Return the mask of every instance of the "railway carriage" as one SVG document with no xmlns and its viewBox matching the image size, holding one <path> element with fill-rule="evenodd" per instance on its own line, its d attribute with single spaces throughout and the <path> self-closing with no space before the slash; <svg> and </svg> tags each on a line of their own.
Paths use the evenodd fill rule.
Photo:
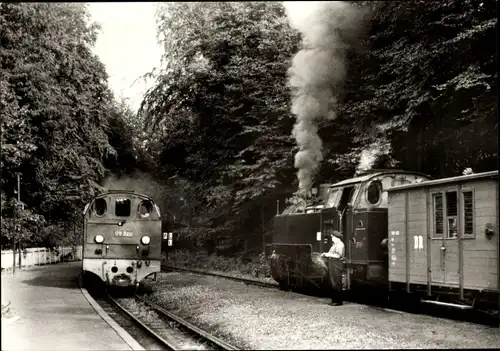
<svg viewBox="0 0 500 351">
<path fill-rule="evenodd" d="M 106 286 L 123 288 L 130 287 L 137 287 L 140 281 L 149 275 L 160 272 L 161 252 L 162 240 L 160 210 L 151 198 L 146 195 L 130 191 L 110 191 L 97 196 L 85 207 L 84 214 L 83 272 L 85 277 L 96 276 L 104 282 Z"/>
<path fill-rule="evenodd" d="M 500 286 L 498 216 L 498 171 L 487 172 L 430 181 L 418 184 L 398 186 L 388 190 L 389 198 L 389 290 L 396 292 L 414 293 L 431 302 L 448 303 L 470 307 L 483 306 L 498 307 Z"/>
</svg>

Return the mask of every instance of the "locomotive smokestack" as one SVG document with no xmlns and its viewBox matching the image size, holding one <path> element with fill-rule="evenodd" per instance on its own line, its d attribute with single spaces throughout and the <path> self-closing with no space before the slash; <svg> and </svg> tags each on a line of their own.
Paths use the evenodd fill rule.
<svg viewBox="0 0 500 351">
<path fill-rule="evenodd" d="M 295 156 L 294 166 L 298 169 L 299 192 L 306 199 L 311 187 L 313 178 L 323 158 L 322 151 L 322 142 L 318 134 L 318 122 L 323 119 L 336 119 L 336 113 L 338 93 L 345 75 L 345 54 L 348 47 L 348 42 L 356 38 L 360 27 L 361 12 L 355 6 L 343 1 L 331 2 L 288 2 L 284 3 L 291 27 L 298 30 L 302 35 L 302 49 L 296 54 L 288 71 L 289 79 L 289 84 L 292 90 L 292 113 L 297 117 L 292 133 L 296 140 L 299 150 Z"/>
<path fill-rule="evenodd" d="M 376 160 L 377 156 L 379 152 L 377 148 L 370 147 L 370 148 L 362 150 L 359 163 L 356 172 L 357 175 L 367 171 L 371 169 Z"/>
<path fill-rule="evenodd" d="M 365 172 L 370 170 L 380 156 L 390 154 L 391 152 L 391 147 L 390 142 L 386 140 L 381 140 L 383 141 L 378 140 L 370 145 L 361 152 L 360 159 L 355 174 L 358 175 Z"/>
</svg>

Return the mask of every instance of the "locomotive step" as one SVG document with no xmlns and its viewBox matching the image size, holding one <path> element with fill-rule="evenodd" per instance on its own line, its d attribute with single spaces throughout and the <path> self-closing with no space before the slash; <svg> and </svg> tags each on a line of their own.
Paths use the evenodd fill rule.
<svg viewBox="0 0 500 351">
<path fill-rule="evenodd" d="M 422 299 L 421 302 L 422 303 L 432 304 L 437 305 L 451 307 L 458 308 L 464 310 L 474 309 L 472 308 L 474 307 L 467 305 L 463 305 L 451 303 L 437 301 L 431 300 L 426 300 Z"/>
</svg>

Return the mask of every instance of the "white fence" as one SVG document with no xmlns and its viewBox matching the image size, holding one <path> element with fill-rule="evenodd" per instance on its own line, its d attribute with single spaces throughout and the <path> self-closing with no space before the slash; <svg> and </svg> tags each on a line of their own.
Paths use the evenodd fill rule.
<svg viewBox="0 0 500 351">
<path fill-rule="evenodd" d="M 21 252 L 21 265 L 19 265 L 19 253 L 16 249 L 15 258 L 15 264 L 17 269 L 20 267 L 30 267 L 38 265 L 43 265 L 61 262 L 64 261 L 73 261 L 82 260 L 82 246 L 77 246 L 75 247 L 58 247 L 57 249 L 53 250 L 46 248 L 28 248 Z M 1 270 L 7 269 L 11 270 L 13 266 L 13 254 L 12 250 L 8 250 L 4 251 L 1 251 Z"/>
</svg>

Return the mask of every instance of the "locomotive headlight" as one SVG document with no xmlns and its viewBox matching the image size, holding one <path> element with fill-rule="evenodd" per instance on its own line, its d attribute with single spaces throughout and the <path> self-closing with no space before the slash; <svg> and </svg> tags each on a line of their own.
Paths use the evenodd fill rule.
<svg viewBox="0 0 500 351">
<path fill-rule="evenodd" d="M 150 237 L 148 236 L 143 236 L 141 239 L 141 243 L 144 245 L 148 245 L 150 242 Z"/>
<path fill-rule="evenodd" d="M 103 243 L 104 239 L 104 237 L 103 236 L 99 234 L 99 236 L 98 234 L 95 238 L 95 242 L 98 243 Z"/>
</svg>

